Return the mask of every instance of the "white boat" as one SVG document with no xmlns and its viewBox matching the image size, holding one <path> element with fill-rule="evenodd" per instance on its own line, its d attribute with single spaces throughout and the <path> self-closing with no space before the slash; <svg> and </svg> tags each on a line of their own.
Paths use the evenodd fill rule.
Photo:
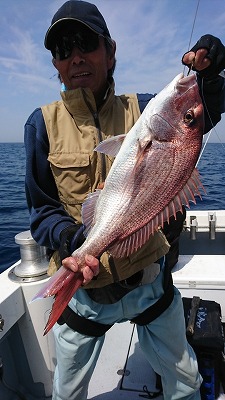
<svg viewBox="0 0 225 400">
<path fill-rule="evenodd" d="M 43 337 L 43 330 L 48 318 L 53 299 L 49 298 L 30 303 L 31 299 L 48 278 L 46 274 L 47 266 L 47 261 L 44 248 L 39 247 L 32 238 L 29 231 L 21 233 L 14 238 L 20 247 L 21 259 L 0 275 L 0 400 L 51 400 L 52 382 L 56 360 L 54 342 L 52 331 Z M 181 238 L 179 261 L 173 270 L 173 278 L 175 286 L 180 290 L 183 297 L 199 296 L 201 299 L 217 301 L 221 306 L 222 312 L 222 322 L 225 323 L 225 297 L 222 293 L 225 288 L 225 210 L 197 211 L 193 210 L 187 212 L 187 216 Z M 156 385 L 156 376 L 147 362 L 139 346 L 135 325 L 128 323 L 116 324 L 107 332 L 104 346 L 94 372 L 90 385 L 88 399 L 93 400 L 137 400 L 143 398 L 149 398 L 147 392 L 152 393 L 159 391 Z M 158 400 L 163 399 L 163 395 L 159 395 Z"/>
</svg>

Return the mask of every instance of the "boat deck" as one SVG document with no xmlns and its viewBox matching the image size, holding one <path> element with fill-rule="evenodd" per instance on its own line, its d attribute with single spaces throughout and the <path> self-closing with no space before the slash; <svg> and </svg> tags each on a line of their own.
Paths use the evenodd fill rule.
<svg viewBox="0 0 225 400">
<path fill-rule="evenodd" d="M 105 342 L 94 372 L 89 388 L 88 400 L 134 400 L 141 399 L 140 395 L 147 395 L 143 389 L 146 385 L 148 392 L 157 392 L 156 385 L 156 376 L 149 364 L 145 358 L 138 341 L 136 328 L 133 324 L 126 322 L 127 323 L 117 324 L 107 332 Z M 156 398 L 160 400 L 164 397 L 161 395 Z"/>
<path fill-rule="evenodd" d="M 128 322 L 120 324 L 116 324 L 107 332 L 105 342 L 90 383 L 89 400 L 135 400 L 143 398 L 146 394 L 143 389 L 145 386 L 151 392 L 157 392 L 156 385 L 156 376 L 146 359 L 140 347 L 135 326 Z M 193 255 L 181 255 L 179 261 L 174 270 L 173 275 L 174 282 L 180 291 L 183 297 L 200 296 L 201 299 L 217 301 L 221 305 L 222 315 L 222 321 L 225 322 L 225 301 L 224 297 L 225 281 L 225 255 L 211 255 L 207 256 Z M 164 399 L 161 394 L 158 399 Z"/>
</svg>

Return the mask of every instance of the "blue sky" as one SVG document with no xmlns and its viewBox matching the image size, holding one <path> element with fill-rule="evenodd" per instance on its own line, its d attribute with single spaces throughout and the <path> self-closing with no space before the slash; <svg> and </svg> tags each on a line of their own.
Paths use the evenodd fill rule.
<svg viewBox="0 0 225 400">
<path fill-rule="evenodd" d="M 117 42 L 117 65 L 115 75 L 117 93 L 148 92 L 152 93 L 159 92 L 176 75 L 184 70 L 180 60 L 184 52 L 188 50 L 198 0 L 92 0 L 98 7 L 106 19 L 111 35 Z M 51 55 L 44 47 L 43 42 L 44 36 L 53 15 L 65 1 L 59 0 L 1 0 L 0 24 L 1 28 L 0 73 L 0 111 L 1 119 L 0 142 L 23 142 L 23 129 L 25 121 L 35 108 L 60 98 L 60 89 L 55 70 L 51 62 Z M 225 5 L 224 0 L 200 0 L 199 8 L 191 42 L 191 48 L 202 34 L 210 33 L 218 37 L 225 43 Z M 221 141 L 225 143 L 225 116 L 211 135 L 210 141 L 215 142 Z"/>
</svg>

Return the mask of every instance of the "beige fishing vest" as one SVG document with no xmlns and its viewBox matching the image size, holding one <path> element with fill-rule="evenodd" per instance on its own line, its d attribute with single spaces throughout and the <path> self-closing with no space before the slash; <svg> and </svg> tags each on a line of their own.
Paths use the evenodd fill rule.
<svg viewBox="0 0 225 400">
<path fill-rule="evenodd" d="M 57 186 L 59 198 L 65 209 L 75 220 L 81 223 L 81 206 L 88 194 L 96 189 L 98 185 L 105 180 L 113 161 L 111 157 L 103 155 L 93 150 L 99 142 L 111 136 L 128 132 L 140 116 L 140 112 L 136 95 L 115 96 L 113 86 L 109 92 L 106 100 L 101 109 L 97 112 L 94 98 L 91 91 L 82 89 L 73 90 L 62 93 L 62 100 L 42 107 L 43 114 L 49 140 L 49 154 L 48 159 Z M 125 279 L 154 262 L 168 252 L 169 246 L 164 234 L 160 231 L 155 233 L 143 247 L 128 257 L 114 260 L 115 269 L 109 266 L 109 256 L 107 252 L 102 255 L 100 261 L 100 272 L 96 280 L 91 281 L 85 288 L 101 287 L 119 280 Z M 53 273 L 61 265 L 57 251 L 52 257 L 49 274 Z"/>
</svg>

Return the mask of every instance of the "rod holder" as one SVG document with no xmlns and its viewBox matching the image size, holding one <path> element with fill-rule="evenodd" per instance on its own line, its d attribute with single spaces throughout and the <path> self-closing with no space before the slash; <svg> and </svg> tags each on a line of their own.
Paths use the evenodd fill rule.
<svg viewBox="0 0 225 400">
<path fill-rule="evenodd" d="M 190 216 L 190 239 L 192 240 L 196 240 L 197 224 L 197 220 L 196 216 Z"/>
<path fill-rule="evenodd" d="M 209 225 L 209 237 L 211 240 L 215 240 L 216 236 L 216 213 L 210 213 L 209 211 L 208 215 Z"/>
</svg>

